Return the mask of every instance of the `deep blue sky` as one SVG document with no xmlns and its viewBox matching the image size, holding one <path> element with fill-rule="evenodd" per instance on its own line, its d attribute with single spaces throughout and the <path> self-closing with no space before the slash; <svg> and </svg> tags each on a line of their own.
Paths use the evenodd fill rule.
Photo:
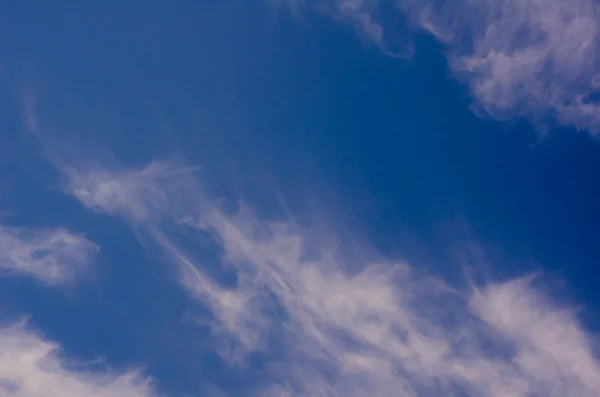
<svg viewBox="0 0 600 397">
<path fill-rule="evenodd" d="M 243 197 L 268 217 L 280 199 L 303 220 L 329 213 L 327 221 L 355 230 L 362 240 L 382 255 L 416 261 L 451 278 L 460 272 L 463 256 L 456 252 L 471 243 L 483 248 L 489 263 L 486 276 L 503 280 L 540 269 L 569 283 L 574 298 L 587 309 L 585 320 L 592 329 L 597 323 L 597 265 L 600 261 L 600 189 L 597 181 L 600 170 L 600 145 L 584 131 L 555 126 L 542 136 L 538 125 L 525 119 L 499 120 L 473 113 L 469 88 L 448 69 L 444 48 L 424 32 L 413 34 L 414 58 L 392 58 L 358 36 L 353 27 L 316 12 L 305 12 L 297 18 L 286 10 L 251 1 L 117 2 L 67 4 L 10 1 L 2 7 L 2 122 L 0 203 L 10 226 L 61 226 L 80 231 L 101 247 L 92 279 L 66 289 L 51 289 L 23 277 L 1 279 L 1 313 L 10 320 L 29 313 L 32 325 L 76 357 L 103 357 L 113 366 L 140 364 L 172 395 L 200 395 L 208 383 L 239 396 L 252 384 L 269 380 L 260 356 L 243 368 L 229 368 L 207 345 L 207 331 L 184 325 L 183 314 L 194 310 L 159 258 L 143 249 L 126 223 L 89 211 L 61 191 L 62 176 L 46 158 L 48 141 L 73 148 L 86 145 L 88 156 L 111 156 L 126 167 L 142 167 L 153 159 L 175 157 L 189 164 L 200 164 L 207 184 L 224 196 Z M 33 101 L 42 139 L 23 126 L 23 101 Z"/>
</svg>

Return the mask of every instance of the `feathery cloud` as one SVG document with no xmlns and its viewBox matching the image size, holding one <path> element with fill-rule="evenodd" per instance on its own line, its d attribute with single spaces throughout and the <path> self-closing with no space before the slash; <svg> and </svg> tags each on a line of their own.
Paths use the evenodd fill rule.
<svg viewBox="0 0 600 397">
<path fill-rule="evenodd" d="M 140 170 L 122 170 L 115 175 L 100 169 L 86 175 L 71 173 L 67 189 L 87 207 L 126 219 L 135 228 L 144 229 L 179 269 L 182 284 L 198 302 L 213 313 L 212 329 L 226 343 L 228 357 L 239 363 L 252 351 L 262 351 L 276 362 L 284 359 L 285 365 L 272 365 L 270 385 L 248 393 L 263 396 L 435 396 L 439 395 L 484 397 L 537 395 L 591 397 L 600 393 L 600 364 L 593 351 L 594 339 L 579 322 L 574 312 L 560 307 L 525 278 L 503 283 L 482 285 L 467 291 L 454 290 L 444 280 L 422 275 L 413 266 L 386 262 L 366 263 L 361 269 L 349 268 L 331 240 L 315 237 L 292 220 L 266 221 L 245 208 L 231 212 L 220 209 L 205 191 L 196 177 L 179 169 L 154 163 Z M 202 254 L 187 252 L 170 231 L 178 227 L 182 230 L 197 229 L 209 233 L 222 253 L 221 264 L 235 270 L 236 282 L 227 284 L 211 276 Z M 140 217 L 137 209 L 145 198 L 137 196 L 147 191 L 162 200 L 150 200 L 160 217 Z M 98 191 L 98 180 L 113 187 L 110 195 L 91 193 Z M 166 173 L 179 176 L 167 182 L 158 177 Z M 123 186 L 123 174 L 130 178 Z M 104 178 L 95 180 L 98 171 Z"/>
</svg>

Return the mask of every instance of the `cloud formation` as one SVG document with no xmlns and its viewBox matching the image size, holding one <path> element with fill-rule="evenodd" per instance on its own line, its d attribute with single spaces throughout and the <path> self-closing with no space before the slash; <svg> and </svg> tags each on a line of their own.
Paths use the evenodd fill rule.
<svg viewBox="0 0 600 397">
<path fill-rule="evenodd" d="M 82 365 L 76 365 L 71 358 L 65 357 L 58 344 L 45 339 L 25 322 L 21 322 L 0 328 L 0 396 L 13 397 L 148 397 L 155 396 L 150 380 L 144 377 L 137 371 L 128 371 L 121 373 L 115 373 L 104 371 L 94 371 Z"/>
<path fill-rule="evenodd" d="M 477 397 L 522 396 L 592 397 L 600 394 L 600 365 L 593 349 L 595 338 L 586 331 L 571 309 L 559 306 L 534 286 L 530 278 L 476 286 L 466 291 L 456 290 L 441 279 L 420 274 L 415 267 L 381 260 L 363 264 L 362 268 L 350 267 L 332 238 L 324 238 L 300 226 L 292 219 L 270 220 L 262 219 L 246 207 L 226 212 L 206 192 L 196 175 L 166 163 L 152 163 L 141 169 L 121 169 L 115 172 L 99 169 L 76 173 L 71 168 L 66 190 L 78 198 L 86 207 L 124 219 L 135 229 L 144 231 L 179 269 L 181 283 L 198 302 L 215 316 L 209 324 L 220 339 L 221 353 L 234 362 L 242 364 L 247 353 L 259 351 L 272 361 L 268 375 L 270 381 L 247 394 L 263 396 L 470 396 Z M 236 282 L 226 282 L 216 277 L 202 252 L 187 252 L 177 236 L 194 231 L 208 233 L 221 253 L 220 264 L 236 271 Z M 96 194 L 104 188 L 99 185 L 111 187 L 110 194 Z M 152 214 L 138 210 L 147 207 L 151 202 Z M 143 198 L 146 191 L 161 199 Z M 166 174 L 173 176 L 167 180 L 160 177 Z"/>
<path fill-rule="evenodd" d="M 124 170 L 111 172 L 100 168 L 93 168 L 83 171 L 70 167 L 61 168 L 68 178 L 68 183 L 65 187 L 66 192 L 76 198 L 88 208 L 126 219 L 135 224 L 158 221 L 164 216 L 168 214 L 170 209 L 174 211 L 183 204 L 179 201 L 186 198 L 185 192 L 179 190 L 188 186 L 177 182 L 197 168 L 184 168 L 178 169 L 167 163 L 151 163 L 145 168 L 138 170 Z"/>
<path fill-rule="evenodd" d="M 30 276 L 46 284 L 53 285 L 62 285 L 71 283 L 79 276 L 84 275 L 99 247 L 81 235 L 74 234 L 63 228 L 49 229 L 31 227 L 21 228 L 4 226 L 0 225 L 0 268 L 3 272 Z"/>
<path fill-rule="evenodd" d="M 450 68 L 459 79 L 467 84 L 479 110 L 501 120 L 524 118 L 539 124 L 551 118 L 561 124 L 596 133 L 600 132 L 600 48 L 598 40 L 600 36 L 600 4 L 594 0 L 521 0 L 464 0 L 450 1 L 398 0 L 391 3 L 409 18 L 413 27 L 433 35 L 445 46 Z M 355 26 L 381 48 L 385 49 L 390 38 L 405 42 L 406 38 L 394 37 L 395 26 L 380 17 L 378 13 L 383 5 L 389 7 L 389 3 L 375 0 L 302 1 L 301 6 L 319 10 L 326 9 L 328 13 Z"/>
</svg>

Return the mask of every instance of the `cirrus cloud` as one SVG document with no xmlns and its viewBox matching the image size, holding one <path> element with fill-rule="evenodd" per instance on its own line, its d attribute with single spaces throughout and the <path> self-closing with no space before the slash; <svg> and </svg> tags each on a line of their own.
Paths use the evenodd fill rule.
<svg viewBox="0 0 600 397">
<path fill-rule="evenodd" d="M 457 78 L 466 83 L 473 97 L 477 110 L 501 120 L 524 118 L 541 125 L 551 119 L 563 125 L 598 133 L 600 129 L 600 44 L 598 40 L 600 29 L 600 4 L 593 0 L 522 0 L 465 0 L 451 1 L 397 0 L 391 3 L 377 0 L 334 0 L 330 1 L 289 1 L 294 8 L 302 7 L 322 11 L 356 27 L 362 34 L 385 51 L 391 41 L 407 42 L 406 37 L 396 37 L 397 21 L 390 22 L 381 17 L 381 13 L 393 8 L 405 15 L 413 28 L 432 34 L 444 47 L 450 68 Z"/>
<path fill-rule="evenodd" d="M 360 269 L 348 266 L 332 238 L 324 238 L 298 225 L 293 219 L 266 220 L 246 208 L 226 212 L 209 196 L 196 176 L 164 163 L 152 163 L 141 169 L 122 169 L 113 174 L 101 169 L 69 176 L 68 188 L 86 207 L 122 218 L 139 230 L 144 230 L 172 263 L 178 266 L 181 284 L 195 301 L 212 312 L 214 318 L 208 323 L 221 342 L 216 348 L 234 363 L 243 364 L 247 354 L 260 350 L 270 362 L 265 385 L 248 391 L 248 395 L 273 396 L 435 396 L 439 395 L 485 397 L 537 395 L 591 397 L 600 394 L 600 365 L 593 348 L 596 338 L 585 330 L 572 310 L 560 306 L 535 286 L 531 278 L 482 285 L 458 291 L 442 279 L 421 274 L 415 266 L 383 260 L 364 263 Z M 208 233 L 221 252 L 220 265 L 235 270 L 236 282 L 225 282 L 214 275 L 202 252 L 188 252 L 173 229 L 183 233 L 196 229 Z M 118 183 L 127 174 L 131 186 L 154 181 L 146 188 L 165 200 L 153 201 L 158 218 L 140 219 L 134 210 L 143 198 L 132 194 L 131 189 Z M 110 195 L 94 195 L 97 171 L 114 187 Z M 179 177 L 164 181 L 158 176 L 167 171 Z"/>
</svg>

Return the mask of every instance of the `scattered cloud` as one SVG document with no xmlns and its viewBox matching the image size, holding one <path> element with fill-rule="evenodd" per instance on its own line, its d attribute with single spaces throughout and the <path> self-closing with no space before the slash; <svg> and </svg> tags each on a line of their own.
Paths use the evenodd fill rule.
<svg viewBox="0 0 600 397">
<path fill-rule="evenodd" d="M 596 133 L 600 133 L 600 46 L 598 40 L 600 29 L 600 4 L 593 0 L 552 0 L 548 1 L 528 0 L 466 0 L 450 1 L 398 0 L 392 4 L 409 18 L 411 26 L 432 34 L 445 46 L 450 68 L 470 89 L 477 109 L 497 119 L 526 118 L 540 125 L 550 118 L 561 124 Z M 335 0 L 323 6 L 321 2 L 291 2 L 293 6 L 322 10 L 354 25 L 381 48 L 385 49 L 388 41 L 394 38 L 395 22 L 386 22 L 377 15 L 382 6 L 389 7 L 389 3 L 376 0 Z"/>
<path fill-rule="evenodd" d="M 46 284 L 53 285 L 64 285 L 72 282 L 79 276 L 85 273 L 98 249 L 96 245 L 82 236 L 74 234 L 65 229 L 19 228 L 0 225 L 0 268 L 3 272 L 30 276 Z"/>
<path fill-rule="evenodd" d="M 441 279 L 421 274 L 415 266 L 375 260 L 359 269 L 348 266 L 333 241 L 299 226 L 293 219 L 264 220 L 245 207 L 225 212 L 206 192 L 196 175 L 162 163 L 152 163 L 141 169 L 121 170 L 115 174 L 102 170 L 77 174 L 71 168 L 66 188 L 87 207 L 126 219 L 136 229 L 145 231 L 179 269 L 182 285 L 190 292 L 190 296 L 212 312 L 214 319 L 209 324 L 227 348 L 226 356 L 240 365 L 248 353 L 260 351 L 273 360 L 267 383 L 247 394 L 263 396 L 450 396 L 563 396 L 592 397 L 600 393 L 600 364 L 593 349 L 595 340 L 579 322 L 574 311 L 558 305 L 535 287 L 531 278 L 475 286 L 468 290 L 457 290 Z M 199 230 L 209 234 L 222 253 L 220 264 L 236 272 L 236 282 L 226 282 L 213 275 L 203 253 L 187 251 L 172 230 L 179 228 L 179 232 Z M 161 217 L 140 216 L 139 208 L 150 208 Z M 110 195 L 93 193 L 103 190 L 97 185 L 111 186 Z M 164 182 L 160 176 L 166 174 L 179 176 Z M 147 191 L 161 200 L 142 197 Z"/>
<path fill-rule="evenodd" d="M 150 380 L 142 376 L 139 371 L 128 371 L 120 373 L 105 371 L 92 370 L 85 365 L 77 365 L 71 358 L 66 357 L 57 343 L 47 340 L 34 330 L 25 322 L 0 327 L 0 396 L 21 397 L 112 397 L 116 396 L 129 397 L 148 397 L 155 396 Z"/>
<path fill-rule="evenodd" d="M 442 279 L 422 274 L 416 266 L 375 258 L 358 268 L 347 264 L 334 239 L 315 235 L 292 219 L 266 220 L 244 206 L 225 211 L 202 184 L 195 169 L 172 162 L 152 162 L 140 168 L 54 162 L 66 178 L 64 191 L 92 211 L 121 219 L 136 232 L 142 232 L 178 271 L 180 282 L 193 300 L 213 313 L 208 324 L 222 343 L 214 347 L 233 363 L 243 365 L 248 353 L 265 352 L 269 380 L 247 394 L 278 397 L 329 396 L 449 396 L 492 397 L 507 396 L 594 397 L 600 394 L 600 363 L 595 353 L 596 338 L 583 327 L 573 309 L 559 306 L 528 277 L 500 283 L 490 283 L 459 290 Z M 447 47 L 450 68 L 467 83 L 478 105 L 488 114 L 501 120 L 520 116 L 536 121 L 551 116 L 561 123 L 596 132 L 599 126 L 597 58 L 598 5 L 591 0 L 524 0 L 459 0 L 455 2 L 400 0 L 395 4 L 415 25 L 432 34 Z M 56 343 L 47 340 L 25 323 L 0 327 L 0 395 L 20 397 L 154 396 L 151 382 L 137 371 L 102 372 L 74 366 Z M 88 263 L 97 245 L 64 229 L 25 229 L 0 226 L 0 269 L 31 276 L 48 284 L 61 284 L 73 279 Z M 310 5 L 353 26 L 386 53 L 395 56 L 384 35 L 388 28 L 377 15 L 380 5 L 377 0 L 341 0 Z M 200 250 L 190 250 L 180 242 L 180 234 L 194 235 L 195 230 L 208 234 L 220 253 L 219 265 L 235 272 L 235 281 L 220 280 Z M 31 131 L 38 128 L 31 106 L 25 108 L 25 121 Z"/>
</svg>

